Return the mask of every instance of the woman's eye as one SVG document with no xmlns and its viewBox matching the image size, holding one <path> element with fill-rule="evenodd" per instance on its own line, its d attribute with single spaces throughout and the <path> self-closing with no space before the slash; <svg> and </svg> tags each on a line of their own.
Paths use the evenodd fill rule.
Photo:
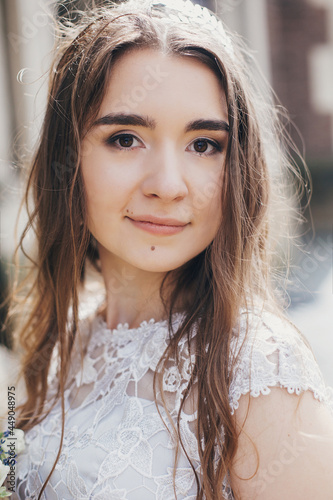
<svg viewBox="0 0 333 500">
<path fill-rule="evenodd" d="M 221 152 L 222 148 L 219 143 L 214 142 L 216 141 L 207 140 L 209 139 L 200 138 L 191 143 L 189 147 L 193 146 L 193 149 L 190 149 L 190 150 L 200 154 L 204 154 L 208 156 L 217 152 Z"/>
<path fill-rule="evenodd" d="M 131 149 L 131 148 L 140 146 L 141 142 L 136 137 L 131 134 L 118 134 L 107 139 L 107 144 L 112 146 L 116 146 L 119 149 Z"/>
</svg>

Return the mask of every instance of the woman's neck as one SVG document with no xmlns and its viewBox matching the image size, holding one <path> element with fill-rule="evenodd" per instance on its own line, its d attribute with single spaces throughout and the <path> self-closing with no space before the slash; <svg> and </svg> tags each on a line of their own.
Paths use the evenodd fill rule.
<svg viewBox="0 0 333 500">
<path fill-rule="evenodd" d="M 113 329 L 120 323 L 128 323 L 130 328 L 134 328 L 140 325 L 142 321 L 153 318 L 157 321 L 166 318 L 165 310 L 160 297 L 160 286 L 166 273 L 153 273 L 144 271 L 130 266 L 123 262 L 121 264 L 107 261 L 102 262 L 102 272 L 106 290 L 106 302 L 103 314 L 108 327 Z"/>
</svg>

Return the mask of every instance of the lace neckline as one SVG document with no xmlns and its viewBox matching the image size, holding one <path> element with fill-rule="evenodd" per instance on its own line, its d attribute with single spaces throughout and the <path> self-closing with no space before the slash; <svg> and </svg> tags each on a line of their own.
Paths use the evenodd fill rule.
<svg viewBox="0 0 333 500">
<path fill-rule="evenodd" d="M 168 327 L 168 319 L 155 320 L 153 317 L 148 320 L 143 320 L 139 326 L 130 328 L 128 322 L 122 323 L 118 323 L 115 328 L 109 328 L 104 318 L 101 314 L 97 314 L 92 321 L 94 327 L 93 331 L 101 330 L 107 333 L 112 334 L 116 334 L 118 335 L 122 333 L 134 334 L 148 330 L 150 330 L 152 326 L 155 327 L 154 330 L 159 327 L 166 328 Z M 184 312 L 175 312 L 172 316 L 172 326 L 178 325 L 180 321 L 184 316 Z"/>
<path fill-rule="evenodd" d="M 103 330 L 108 331 L 113 334 L 123 333 L 121 332 L 135 333 L 144 329 L 148 326 L 152 325 L 161 326 L 167 325 L 168 321 L 169 320 L 163 319 L 157 321 L 153 318 L 146 320 L 142 321 L 139 326 L 130 328 L 128 323 L 118 323 L 115 328 L 109 328 L 105 320 L 102 315 L 97 315 L 95 319 L 98 323 L 103 329 Z M 179 312 L 175 314 L 180 314 Z"/>
</svg>

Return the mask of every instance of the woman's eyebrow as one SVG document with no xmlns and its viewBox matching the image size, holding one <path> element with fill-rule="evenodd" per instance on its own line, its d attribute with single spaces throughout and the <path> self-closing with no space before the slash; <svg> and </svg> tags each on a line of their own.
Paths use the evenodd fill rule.
<svg viewBox="0 0 333 500">
<path fill-rule="evenodd" d="M 148 117 L 134 114 L 115 113 L 111 113 L 98 119 L 94 122 L 92 126 L 105 125 L 124 125 L 141 126 L 152 129 L 156 128 L 156 121 Z"/>
<path fill-rule="evenodd" d="M 143 116 L 135 114 L 115 113 L 110 113 L 96 120 L 92 126 L 107 125 L 124 125 L 141 126 L 152 129 L 156 128 L 156 121 L 148 116 Z M 229 131 L 229 126 L 227 122 L 223 120 L 213 119 L 198 119 L 188 123 L 185 128 L 185 132 L 205 130 Z"/>
<path fill-rule="evenodd" d="M 198 119 L 188 123 L 185 129 L 186 132 L 192 131 L 203 130 L 211 130 L 216 131 L 214 130 L 220 131 L 218 130 L 230 132 L 229 131 L 229 125 L 226 121 L 222 120 L 214 119 L 213 120 L 209 119 Z"/>
</svg>

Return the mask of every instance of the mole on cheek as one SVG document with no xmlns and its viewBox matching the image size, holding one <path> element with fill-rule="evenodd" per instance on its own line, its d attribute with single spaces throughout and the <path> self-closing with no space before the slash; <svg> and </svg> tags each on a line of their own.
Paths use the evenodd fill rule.
<svg viewBox="0 0 333 500">
<path fill-rule="evenodd" d="M 155 246 L 151 246 L 151 250 L 154 251 L 155 250 Z"/>
</svg>

